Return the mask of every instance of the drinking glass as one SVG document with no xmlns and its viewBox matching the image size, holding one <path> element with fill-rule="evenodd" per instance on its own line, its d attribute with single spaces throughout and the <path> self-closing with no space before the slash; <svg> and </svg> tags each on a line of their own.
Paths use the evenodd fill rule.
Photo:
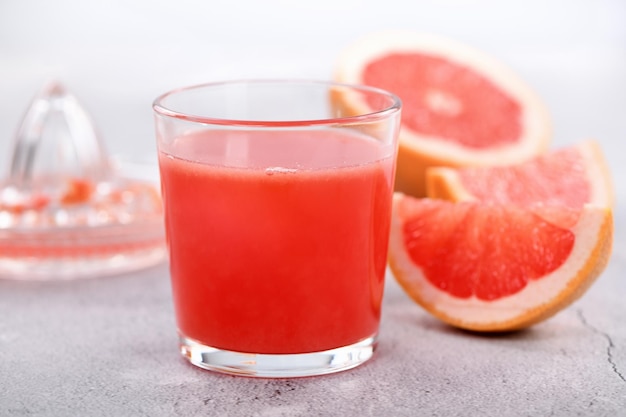
<svg viewBox="0 0 626 417">
<path fill-rule="evenodd" d="M 383 293 L 401 104 L 396 95 L 374 88 L 319 81 L 282 80 L 278 81 L 249 80 L 206 84 L 183 88 L 163 94 L 153 102 L 173 295 L 182 356 L 201 368 L 232 374 L 265 377 L 289 377 L 318 375 L 354 368 L 372 357 L 376 347 Z"/>
</svg>

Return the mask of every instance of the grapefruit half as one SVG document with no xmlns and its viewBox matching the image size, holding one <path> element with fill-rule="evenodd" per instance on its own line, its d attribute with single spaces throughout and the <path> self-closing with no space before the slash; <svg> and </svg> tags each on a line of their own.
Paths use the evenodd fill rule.
<svg viewBox="0 0 626 417">
<path fill-rule="evenodd" d="M 513 204 L 527 206 L 537 203 L 552 205 L 561 204 L 573 207 L 581 207 L 585 204 L 592 204 L 602 206 L 612 206 L 614 200 L 611 176 L 601 149 L 597 142 L 588 140 L 569 147 L 558 149 L 523 163 L 505 167 L 483 167 L 453 168 L 439 167 L 429 168 L 427 172 L 427 193 L 429 197 L 458 201 L 476 200 L 486 202 L 502 204 Z"/>
<path fill-rule="evenodd" d="M 396 190 L 416 196 L 425 196 L 425 170 L 431 166 L 467 166 L 506 165 L 527 160 L 547 149 L 551 136 L 551 122 L 546 108 L 532 89 L 514 73 L 492 57 L 459 42 L 431 35 L 408 32 L 391 31 L 373 33 L 348 46 L 339 56 L 334 77 L 339 82 L 368 85 L 385 89 L 399 96 L 403 103 L 396 185 Z M 364 100 L 347 100 L 340 104 L 346 112 L 363 112 L 373 107 Z"/>
<path fill-rule="evenodd" d="M 586 205 L 580 209 L 563 206 L 549 206 L 521 207 L 472 202 L 454 203 L 442 200 L 421 199 L 395 193 L 389 253 L 390 267 L 396 279 L 408 295 L 430 313 L 447 323 L 460 328 L 476 331 L 509 331 L 527 327 L 550 317 L 580 297 L 605 268 L 611 252 L 613 233 L 612 212 L 610 208 Z"/>
</svg>

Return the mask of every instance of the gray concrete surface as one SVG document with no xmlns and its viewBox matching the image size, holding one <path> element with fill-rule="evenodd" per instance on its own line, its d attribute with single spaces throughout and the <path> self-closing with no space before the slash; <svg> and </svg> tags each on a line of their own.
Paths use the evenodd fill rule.
<svg viewBox="0 0 626 417">
<path fill-rule="evenodd" d="M 379 350 L 374 359 L 359 368 L 330 376 L 279 380 L 253 379 L 220 375 L 194 368 L 179 356 L 166 265 L 131 275 L 73 282 L 47 283 L 0 282 L 0 416 L 172 416 L 340 416 L 480 416 L 615 416 L 626 415 L 626 312 L 623 301 L 626 285 L 618 272 L 626 259 L 616 256 L 605 274 L 583 299 L 549 321 L 522 332 L 497 336 L 480 336 L 448 328 L 426 314 L 405 296 L 392 279 L 388 280 Z"/>
</svg>

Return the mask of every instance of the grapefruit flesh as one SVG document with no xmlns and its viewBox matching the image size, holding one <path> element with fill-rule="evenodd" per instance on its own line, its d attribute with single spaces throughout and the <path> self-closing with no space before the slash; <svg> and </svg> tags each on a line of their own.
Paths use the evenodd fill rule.
<svg viewBox="0 0 626 417">
<path fill-rule="evenodd" d="M 546 108 L 532 89 L 510 70 L 488 55 L 458 42 L 434 36 L 409 32 L 378 32 L 365 37 L 346 48 L 338 59 L 335 74 L 336 81 L 357 84 L 364 84 L 385 89 L 399 96 L 403 103 L 396 183 L 396 190 L 416 196 L 426 196 L 425 173 L 427 168 L 433 166 L 463 167 L 468 166 L 505 165 L 525 161 L 547 150 L 551 136 L 551 125 Z M 344 110 L 352 113 L 365 112 L 373 107 L 365 101 L 353 100 L 340 103 Z"/>
<path fill-rule="evenodd" d="M 453 203 L 441 200 L 419 199 L 397 193 L 394 202 L 389 258 L 393 274 L 408 295 L 433 315 L 454 326 L 474 331 L 506 331 L 524 328 L 548 318 L 576 300 L 594 281 L 605 267 L 610 255 L 613 233 L 612 213 L 610 208 L 586 205 L 580 209 L 562 206 L 519 207 L 475 202 Z"/>
<path fill-rule="evenodd" d="M 375 85 L 390 91 L 401 91 L 404 107 L 402 119 L 405 128 L 421 135 L 436 137 L 440 140 L 458 144 L 470 148 L 479 149 L 515 143 L 522 133 L 521 118 L 522 111 L 520 103 L 488 79 L 470 68 L 455 63 L 445 58 L 416 52 L 389 54 L 371 62 L 363 68 L 363 83 L 370 85 Z M 389 77 L 389 68 L 397 68 L 394 77 Z M 406 88 L 412 85 L 413 89 Z"/>
<path fill-rule="evenodd" d="M 526 162 L 506 167 L 476 167 L 455 169 L 440 167 L 430 168 L 427 173 L 427 193 L 429 197 L 455 201 L 474 200 L 493 203 L 528 206 L 538 203 L 553 205 L 561 204 L 572 207 L 581 207 L 585 204 L 593 204 L 601 206 L 613 206 L 612 183 L 606 162 L 599 146 L 595 141 L 586 141 L 569 147 L 555 150 Z"/>
</svg>

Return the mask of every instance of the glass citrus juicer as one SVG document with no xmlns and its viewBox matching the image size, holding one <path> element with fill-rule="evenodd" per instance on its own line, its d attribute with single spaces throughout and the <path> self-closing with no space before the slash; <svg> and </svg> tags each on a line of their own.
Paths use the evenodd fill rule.
<svg viewBox="0 0 626 417">
<path fill-rule="evenodd" d="M 35 97 L 27 111 L 17 132 L 6 178 L 0 181 L 0 278 L 47 280 L 68 279 L 117 274 L 151 266 L 162 261 L 166 256 L 164 235 L 162 202 L 156 181 L 152 181 L 122 170 L 108 155 L 89 115 L 74 96 L 57 82 L 48 85 Z"/>
</svg>

